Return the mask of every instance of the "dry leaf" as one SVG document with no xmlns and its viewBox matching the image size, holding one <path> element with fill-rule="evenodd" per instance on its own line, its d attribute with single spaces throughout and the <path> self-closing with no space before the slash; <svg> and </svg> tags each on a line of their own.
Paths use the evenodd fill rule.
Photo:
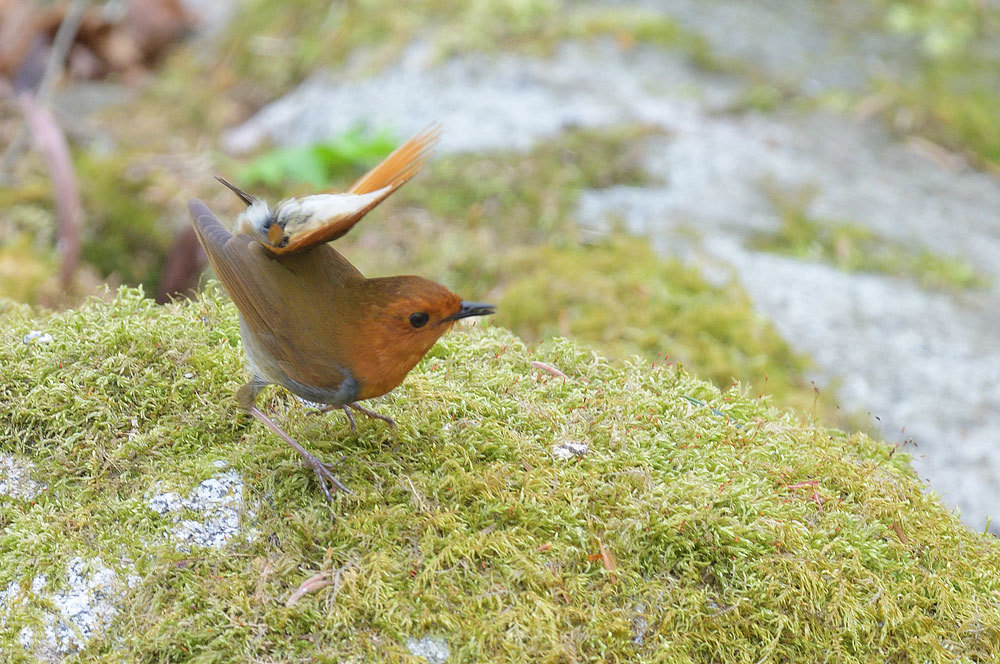
<svg viewBox="0 0 1000 664">
<path fill-rule="evenodd" d="M 535 368 L 545 371 L 550 374 L 557 377 L 568 378 L 568 376 L 557 368 L 545 363 L 537 361 L 533 361 L 529 364 Z"/>
<path fill-rule="evenodd" d="M 333 584 L 333 580 L 328 577 L 335 572 L 332 570 L 324 570 L 311 577 L 301 584 L 292 594 L 286 602 L 286 607 L 290 607 L 297 603 L 305 594 L 316 591 Z"/>
</svg>

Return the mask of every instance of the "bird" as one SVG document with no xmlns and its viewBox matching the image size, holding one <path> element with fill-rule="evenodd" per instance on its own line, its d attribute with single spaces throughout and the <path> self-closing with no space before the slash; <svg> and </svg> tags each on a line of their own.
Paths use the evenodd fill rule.
<svg viewBox="0 0 1000 664">
<path fill-rule="evenodd" d="M 416 275 L 368 278 L 330 245 L 418 172 L 439 138 L 440 128 L 432 126 L 409 139 L 342 193 L 320 194 L 282 200 L 275 207 L 218 177 L 248 207 L 238 216 L 232 232 L 200 200 L 192 199 L 188 205 L 196 234 L 214 271 L 238 309 L 240 334 L 251 378 L 235 394 L 239 406 L 290 445 L 314 472 L 325 499 L 334 501 L 329 488 L 351 493 L 332 473 L 332 466 L 314 456 L 273 422 L 255 405 L 258 393 L 273 383 L 318 406 L 320 413 L 342 408 L 354 430 L 353 410 L 396 426 L 391 418 L 361 406 L 359 402 L 386 394 L 397 387 L 440 337 L 461 319 L 496 313 L 495 305 L 464 300 L 444 286 Z"/>
</svg>

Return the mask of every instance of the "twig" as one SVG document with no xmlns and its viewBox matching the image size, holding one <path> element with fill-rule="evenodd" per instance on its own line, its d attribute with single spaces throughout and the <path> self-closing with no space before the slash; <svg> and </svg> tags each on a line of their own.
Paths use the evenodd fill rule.
<svg viewBox="0 0 1000 664">
<path fill-rule="evenodd" d="M 30 92 L 22 92 L 17 98 L 36 145 L 42 154 L 49 170 L 59 223 L 57 246 L 61 256 L 60 280 L 64 291 L 70 287 L 80 258 L 80 230 L 82 215 L 82 206 L 68 145 L 65 136 L 50 110 L 39 103 Z"/>
<path fill-rule="evenodd" d="M 89 3 L 88 0 L 72 0 L 65 13 L 53 41 L 44 72 L 37 86 L 35 95 L 38 105 L 47 106 L 58 78 L 64 69 L 67 56 L 74 42 Z M 0 160 L 0 180 L 10 180 L 8 173 L 12 171 L 14 164 L 26 148 L 29 135 L 28 130 L 23 124 Z"/>
<path fill-rule="evenodd" d="M 538 361 L 533 361 L 529 364 L 534 368 L 544 371 L 556 377 L 568 378 L 568 376 L 557 368 L 551 365 Z"/>
<path fill-rule="evenodd" d="M 75 40 L 84 16 L 89 4 L 89 0 L 72 0 L 67 8 L 62 21 L 53 40 L 51 49 L 44 73 L 36 91 L 36 95 L 41 103 L 48 103 L 58 77 L 62 74 L 68 54 Z"/>
</svg>

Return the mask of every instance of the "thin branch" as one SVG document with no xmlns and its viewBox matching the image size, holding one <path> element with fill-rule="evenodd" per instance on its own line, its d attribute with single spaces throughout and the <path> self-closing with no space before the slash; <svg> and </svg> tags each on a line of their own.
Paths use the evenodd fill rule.
<svg viewBox="0 0 1000 664">
<path fill-rule="evenodd" d="M 63 72 L 69 51 L 74 43 L 85 13 L 89 4 L 89 0 L 72 0 L 65 13 L 53 41 L 42 77 L 36 89 L 35 98 L 39 105 L 47 106 L 59 77 Z M 27 147 L 29 135 L 28 128 L 23 124 L 15 137 L 11 142 L 0 160 L 0 181 L 8 182 L 15 163 Z"/>
<path fill-rule="evenodd" d="M 50 98 L 56 82 L 63 72 L 69 52 L 72 47 L 89 4 L 89 0 L 72 0 L 65 13 L 62 21 L 53 40 L 51 49 L 44 73 L 36 91 L 36 97 L 40 103 L 47 104 Z"/>
<path fill-rule="evenodd" d="M 71 286 L 81 253 L 81 223 L 83 214 L 81 200 L 68 145 L 64 134 L 50 110 L 38 102 L 30 92 L 22 92 L 17 98 L 35 143 L 42 154 L 49 170 L 59 225 L 57 247 L 61 257 L 60 281 L 64 290 L 68 290 Z"/>
</svg>

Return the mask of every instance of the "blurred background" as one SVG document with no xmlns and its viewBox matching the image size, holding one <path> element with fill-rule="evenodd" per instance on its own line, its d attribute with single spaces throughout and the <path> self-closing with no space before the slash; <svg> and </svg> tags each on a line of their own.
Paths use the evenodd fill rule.
<svg viewBox="0 0 1000 664">
<path fill-rule="evenodd" d="M 444 140 L 422 174 L 385 203 L 337 247 L 369 276 L 414 272 L 443 282 L 460 294 L 500 304 L 499 322 L 532 343 L 554 336 L 571 336 L 620 361 L 676 362 L 725 388 L 735 384 L 819 424 L 869 431 L 912 455 L 917 472 L 976 530 L 1000 507 L 1000 0 L 414 0 L 404 3 L 379 0 L 140 0 L 51 2 L 0 0 L 0 316 L 7 300 L 61 309 L 129 283 L 161 302 L 196 291 L 208 277 L 184 206 L 198 196 L 226 219 L 238 214 L 240 202 L 212 179 L 217 174 L 270 199 L 344 188 L 401 141 L 434 121 L 443 124 Z"/>
</svg>

